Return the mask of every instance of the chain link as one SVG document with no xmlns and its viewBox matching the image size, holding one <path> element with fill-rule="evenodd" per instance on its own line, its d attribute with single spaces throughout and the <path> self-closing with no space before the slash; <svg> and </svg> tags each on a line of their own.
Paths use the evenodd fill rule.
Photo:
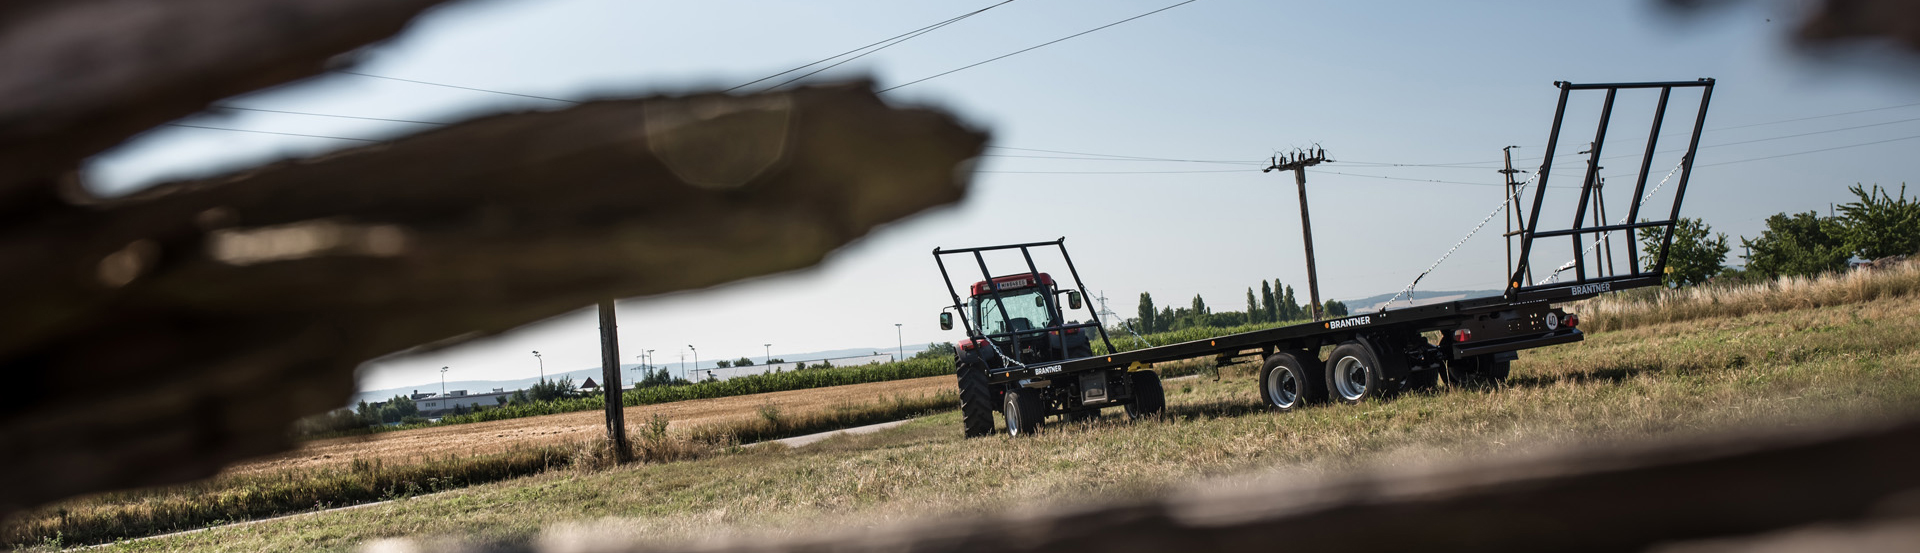
<svg viewBox="0 0 1920 553">
<path fill-rule="evenodd" d="M 1510 204 L 1519 204 L 1524 193 L 1526 187 L 1538 178 L 1538 170 L 1524 182 L 1514 188 L 1515 192 L 1511 198 L 1503 198 L 1502 203 L 1474 226 L 1472 230 L 1461 239 L 1457 243 L 1419 275 L 1402 290 L 1381 306 L 1382 313 L 1403 295 L 1407 296 L 1410 305 L 1413 301 L 1411 294 L 1418 282 L 1452 255 L 1496 216 L 1506 210 Z"/>
</svg>

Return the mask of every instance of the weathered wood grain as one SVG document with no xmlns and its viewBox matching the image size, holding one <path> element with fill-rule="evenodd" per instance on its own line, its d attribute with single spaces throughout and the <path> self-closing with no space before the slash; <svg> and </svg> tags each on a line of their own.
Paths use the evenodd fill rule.
<svg viewBox="0 0 1920 553">
<path fill-rule="evenodd" d="M 226 178 L 176 183 L 82 209 L 62 209 L 0 234 L 0 300 L 13 315 L 0 319 L 0 376 L 41 393 L 9 400 L 0 411 L 0 504 L 28 505 L 80 491 L 149 485 L 206 475 L 235 459 L 285 449 L 287 426 L 298 417 L 338 406 L 349 396 L 353 369 L 365 360 L 426 344 L 444 345 L 503 331 L 615 297 L 636 297 L 692 289 L 814 265 L 829 252 L 885 223 L 959 199 L 985 137 L 938 112 L 886 107 L 864 83 L 742 97 L 714 94 L 593 102 L 561 111 L 501 115 L 311 160 L 286 162 Z"/>
</svg>

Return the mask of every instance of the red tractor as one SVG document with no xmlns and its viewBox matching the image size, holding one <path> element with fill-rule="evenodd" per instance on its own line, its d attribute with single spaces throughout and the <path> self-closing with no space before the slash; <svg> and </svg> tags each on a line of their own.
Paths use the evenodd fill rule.
<svg viewBox="0 0 1920 553">
<path fill-rule="evenodd" d="M 1103 408 L 1122 406 L 1133 417 L 1157 414 L 1164 407 L 1164 396 L 1158 375 L 1142 366 L 1062 370 L 1061 362 L 1093 357 L 1093 334 L 1098 334 L 1107 352 L 1114 351 L 1096 312 L 1084 304 L 1085 288 L 1064 249 L 1064 239 L 1048 242 L 933 251 L 954 302 L 940 317 L 941 329 L 952 330 L 954 312 L 959 314 L 968 337 L 958 345 L 956 368 L 965 436 L 974 437 L 990 434 L 994 429 L 993 411 L 1001 411 L 1009 435 L 1031 434 L 1046 417 L 1061 416 L 1073 421 L 1093 417 Z M 964 301 L 953 287 L 942 256 L 972 254 L 984 278 L 972 285 Z M 1050 274 L 1037 271 L 1029 247 L 1056 246 L 1075 280 L 1073 288 L 1062 290 Z M 989 272 L 982 252 L 1019 249 L 1025 262 L 1027 271 L 995 277 Z M 1069 321 L 1063 316 L 1062 295 L 1066 310 L 1088 309 L 1088 322 Z"/>
</svg>

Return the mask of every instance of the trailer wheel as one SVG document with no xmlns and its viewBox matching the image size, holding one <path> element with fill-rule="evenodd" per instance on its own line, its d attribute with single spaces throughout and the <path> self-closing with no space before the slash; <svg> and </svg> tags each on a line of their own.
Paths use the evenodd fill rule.
<svg viewBox="0 0 1920 553">
<path fill-rule="evenodd" d="M 1360 341 L 1345 341 L 1333 350 L 1326 363 L 1326 379 L 1328 391 L 1333 399 L 1351 404 L 1382 397 L 1389 391 L 1378 360 L 1373 352 Z"/>
<path fill-rule="evenodd" d="M 1133 402 L 1125 406 L 1126 411 L 1131 418 L 1137 419 L 1158 414 L 1164 410 L 1165 402 L 1163 386 L 1157 374 L 1152 371 L 1137 371 L 1128 374 L 1131 380 L 1133 398 Z"/>
<path fill-rule="evenodd" d="M 1040 424 L 1040 419 L 1044 417 L 1035 391 L 1024 388 L 1017 388 L 1006 393 L 1003 408 L 1003 415 L 1006 420 L 1008 435 L 1017 437 L 1034 433 Z"/>
<path fill-rule="evenodd" d="M 1284 412 L 1323 402 L 1327 389 L 1322 370 L 1306 370 L 1300 359 L 1291 353 L 1278 353 L 1268 357 L 1261 371 L 1260 388 L 1262 400 L 1271 408 Z"/>
<path fill-rule="evenodd" d="M 980 363 L 963 361 L 957 365 L 956 369 L 961 407 L 964 436 L 968 438 L 986 436 L 993 432 L 993 395 L 985 369 Z"/>
</svg>

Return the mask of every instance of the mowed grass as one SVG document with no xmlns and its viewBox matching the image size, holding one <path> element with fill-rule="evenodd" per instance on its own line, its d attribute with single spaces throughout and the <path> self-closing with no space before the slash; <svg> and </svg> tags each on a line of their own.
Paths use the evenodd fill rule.
<svg viewBox="0 0 1920 553">
<path fill-rule="evenodd" d="M 1159 419 L 1129 422 L 1114 415 L 1091 423 L 1052 425 L 1033 437 L 961 440 L 957 413 L 946 412 L 877 434 L 837 438 L 801 449 L 740 448 L 692 461 L 621 467 L 596 472 L 560 471 L 354 510 L 330 512 L 111 546 L 106 550 L 334 551 L 351 549 L 371 539 L 402 536 L 509 543 L 557 540 L 580 528 L 664 544 L 739 533 L 805 533 L 907 520 L 1004 513 L 1048 505 L 1137 498 L 1183 484 L 1230 485 L 1249 479 L 1300 478 L 1586 445 L 1681 437 L 1736 428 L 1823 424 L 1833 420 L 1911 415 L 1920 401 L 1920 298 L 1904 295 L 1863 302 L 1644 324 L 1589 336 L 1588 341 L 1525 352 L 1515 366 L 1511 385 L 1498 390 L 1447 389 L 1361 405 L 1326 405 L 1282 415 L 1260 408 L 1249 363 L 1220 371 L 1220 375 L 1168 382 L 1169 412 Z"/>
</svg>

